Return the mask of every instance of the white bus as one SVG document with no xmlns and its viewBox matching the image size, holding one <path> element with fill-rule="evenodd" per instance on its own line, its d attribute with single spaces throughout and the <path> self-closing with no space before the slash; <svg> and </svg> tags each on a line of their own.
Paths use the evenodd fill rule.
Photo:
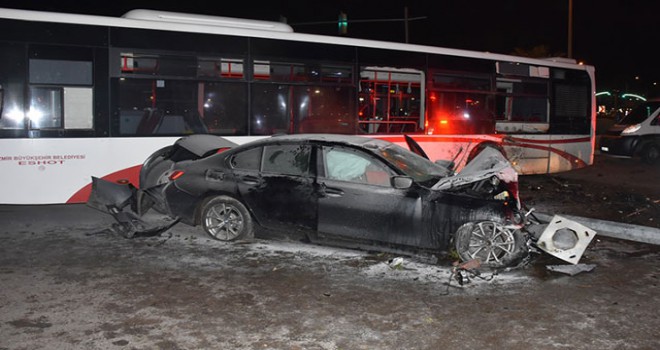
<svg viewBox="0 0 660 350">
<path fill-rule="evenodd" d="M 521 174 L 561 172 L 589 165 L 593 160 L 596 110 L 594 68 L 563 59 L 538 59 L 426 46 L 297 33 L 282 23 L 134 9 L 120 18 L 7 9 L 0 9 L 0 204 L 40 204 L 85 202 L 89 193 L 91 176 L 137 184 L 140 165 L 152 152 L 170 144 L 183 135 L 201 133 L 221 135 L 239 144 L 275 133 L 345 133 L 385 139 L 405 145 L 404 134 L 412 136 L 432 159 L 454 160 L 458 169 L 482 147 L 490 146 L 502 149 Z"/>
</svg>

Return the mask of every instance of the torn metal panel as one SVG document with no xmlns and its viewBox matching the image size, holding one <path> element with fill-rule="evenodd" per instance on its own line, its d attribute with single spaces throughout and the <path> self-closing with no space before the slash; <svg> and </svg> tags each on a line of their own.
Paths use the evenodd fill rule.
<svg viewBox="0 0 660 350">
<path fill-rule="evenodd" d="M 177 218 L 169 218 L 165 220 L 161 219 L 153 222 L 148 222 L 143 219 L 143 215 L 149 208 L 154 201 L 163 201 L 159 197 L 151 198 L 148 193 L 137 189 L 129 183 L 125 184 L 120 184 L 94 177 L 92 177 L 92 190 L 87 205 L 98 210 L 109 214 L 113 216 L 118 223 L 113 228 L 127 238 L 131 238 L 137 235 L 145 236 L 158 234 L 168 229 L 179 221 Z"/>
<path fill-rule="evenodd" d="M 539 248 L 547 253 L 570 263 L 574 264 L 578 263 L 587 247 L 596 235 L 595 231 L 577 222 L 573 221 L 561 216 L 555 215 L 543 232 L 536 243 Z"/>
<path fill-rule="evenodd" d="M 104 180 L 96 177 L 92 177 L 92 190 L 89 198 L 87 202 L 88 206 L 106 213 L 112 213 L 111 211 L 122 209 L 132 203 L 136 189 L 130 184 L 121 184 Z"/>
</svg>

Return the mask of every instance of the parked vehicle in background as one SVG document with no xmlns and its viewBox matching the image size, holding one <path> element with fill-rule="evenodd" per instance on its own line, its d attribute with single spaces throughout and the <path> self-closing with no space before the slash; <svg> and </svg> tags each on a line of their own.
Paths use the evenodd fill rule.
<svg viewBox="0 0 660 350">
<path fill-rule="evenodd" d="M 630 157 L 639 157 L 647 163 L 652 164 L 660 162 L 660 99 L 654 99 L 642 103 L 636 107 L 620 121 L 609 129 L 606 134 L 601 136 L 599 143 L 599 148 L 602 153 L 613 156 Z"/>
</svg>

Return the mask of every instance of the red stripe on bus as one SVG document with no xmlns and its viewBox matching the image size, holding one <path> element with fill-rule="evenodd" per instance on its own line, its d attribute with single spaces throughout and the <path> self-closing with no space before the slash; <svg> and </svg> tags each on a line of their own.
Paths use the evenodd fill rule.
<svg viewBox="0 0 660 350">
<path fill-rule="evenodd" d="M 547 140 L 529 139 L 520 138 L 514 137 L 506 137 L 507 140 L 511 140 L 515 142 L 537 143 L 538 144 L 559 144 L 574 143 L 587 142 L 591 142 L 591 137 L 586 137 L 570 139 Z"/>
<path fill-rule="evenodd" d="M 545 151 L 549 151 L 569 161 L 571 165 L 572 169 L 582 168 L 587 166 L 587 163 L 581 159 L 569 153 L 555 148 L 549 147 L 530 144 L 526 144 L 512 143 L 505 142 L 504 145 L 507 146 L 511 146 L 527 148 L 536 149 Z"/>
<path fill-rule="evenodd" d="M 464 137 L 448 136 L 448 137 L 428 135 L 411 135 L 416 141 L 427 142 L 475 142 L 488 141 L 493 138 L 501 140 L 510 140 L 514 142 L 521 142 L 543 144 L 563 144 L 572 143 L 591 142 L 591 137 L 585 137 L 566 139 L 558 139 L 554 140 L 550 139 L 541 140 L 535 139 L 528 139 L 503 135 L 495 135 L 483 135 L 488 137 L 486 138 L 478 138 Z M 405 142 L 404 136 L 375 136 L 376 138 L 397 143 Z"/>
<path fill-rule="evenodd" d="M 142 165 L 137 165 L 103 176 L 102 179 L 113 182 L 123 181 L 127 180 L 131 183 L 137 187 L 139 187 L 139 176 L 140 170 Z M 72 203 L 86 203 L 91 193 L 92 186 L 91 182 L 90 182 L 70 197 L 66 202 L 67 204 Z"/>
</svg>

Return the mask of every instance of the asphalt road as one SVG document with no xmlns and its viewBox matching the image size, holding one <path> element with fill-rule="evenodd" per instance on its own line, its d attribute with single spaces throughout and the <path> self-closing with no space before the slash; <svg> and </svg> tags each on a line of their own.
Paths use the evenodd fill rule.
<svg viewBox="0 0 660 350">
<path fill-rule="evenodd" d="M 127 240 L 107 230 L 113 220 L 82 205 L 24 207 L 0 205 L 0 349 L 656 349 L 660 348 L 660 294 L 658 290 L 660 251 L 656 246 L 596 237 L 581 262 L 597 265 L 594 270 L 573 276 L 547 271 L 546 265 L 563 263 L 554 258 L 540 255 L 526 268 L 495 274 L 485 269 L 462 287 L 452 277 L 451 261 L 438 261 L 422 257 L 403 257 L 403 264 L 393 269 L 387 262 L 397 256 L 311 245 L 282 237 L 226 244 L 208 239 L 200 230 L 180 224 L 161 236 Z M 585 180 L 570 178 L 570 184 Z M 591 205 L 586 196 L 581 205 Z M 543 197 L 535 190 L 535 201 Z"/>
</svg>

